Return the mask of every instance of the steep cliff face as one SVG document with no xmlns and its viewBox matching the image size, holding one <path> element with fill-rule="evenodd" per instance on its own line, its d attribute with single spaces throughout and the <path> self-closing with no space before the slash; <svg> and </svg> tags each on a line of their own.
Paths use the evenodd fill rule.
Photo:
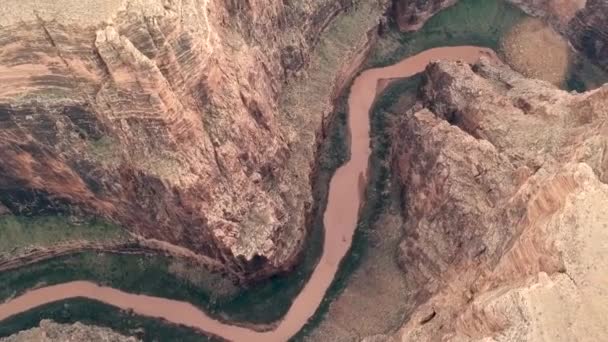
<svg viewBox="0 0 608 342">
<path fill-rule="evenodd" d="M 600 0 L 587 0 L 586 5 L 569 23 L 567 29 L 567 33 L 574 47 L 583 52 L 591 59 L 595 61 L 605 69 L 608 69 L 608 37 L 607 33 L 608 23 L 608 2 Z"/>
<path fill-rule="evenodd" d="M 606 314 L 608 297 L 601 289 L 607 286 L 605 273 L 608 268 L 606 237 L 608 194 L 607 86 L 582 94 L 564 92 L 545 82 L 525 78 L 506 67 L 483 60 L 472 67 L 463 63 L 440 62 L 430 65 L 426 71 L 427 80 L 422 91 L 423 104 L 403 116 L 395 137 L 398 142 L 393 151 L 395 171 L 402 185 L 406 223 L 405 236 L 400 248 L 399 261 L 406 273 L 413 307 L 419 305 L 399 334 L 403 340 L 436 341 L 441 340 L 468 341 L 475 340 L 570 341 L 589 336 L 590 340 L 602 339 L 608 331 L 601 321 Z"/>
<path fill-rule="evenodd" d="M 309 54 L 321 31 L 334 16 L 352 5 L 351 1 L 300 1 L 138 0 L 82 1 L 66 0 L 58 2 L 10 1 L 0 6 L 0 202 L 14 213 L 32 213 L 44 207 L 97 214 L 116 221 L 138 236 L 165 241 L 186 248 L 226 265 L 226 270 L 242 278 L 263 276 L 289 267 L 305 236 L 304 217 L 310 205 L 310 176 L 313 160 L 293 166 L 294 143 L 303 128 L 290 124 L 278 104 L 284 83 L 308 63 Z M 310 113 L 313 122 L 321 122 L 321 113 Z"/>
<path fill-rule="evenodd" d="M 394 19 L 401 31 L 414 31 L 422 27 L 426 21 L 436 13 L 445 8 L 454 4 L 459 0 L 394 0 L 392 10 Z"/>
</svg>

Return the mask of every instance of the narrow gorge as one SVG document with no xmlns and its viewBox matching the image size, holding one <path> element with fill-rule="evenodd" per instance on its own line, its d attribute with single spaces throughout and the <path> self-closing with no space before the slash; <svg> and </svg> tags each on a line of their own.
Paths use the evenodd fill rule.
<svg viewBox="0 0 608 342">
<path fill-rule="evenodd" d="M 606 253 L 607 151 L 604 30 L 608 10 L 601 1 L 462 0 L 458 1 L 292 1 L 136 0 L 40 2 L 27 0 L 0 4 L 0 157 L 0 341 L 60 340 L 67 335 L 121 340 L 346 341 L 541 341 L 602 340 L 608 333 L 602 323 L 608 301 L 601 288 L 608 286 Z"/>
</svg>

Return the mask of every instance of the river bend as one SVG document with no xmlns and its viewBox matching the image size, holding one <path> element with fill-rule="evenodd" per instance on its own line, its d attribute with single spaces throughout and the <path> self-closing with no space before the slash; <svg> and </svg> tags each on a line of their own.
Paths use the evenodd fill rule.
<svg viewBox="0 0 608 342">
<path fill-rule="evenodd" d="M 456 46 L 430 49 L 401 61 L 391 66 L 364 71 L 354 80 L 348 100 L 349 114 L 348 125 L 351 138 L 351 159 L 337 170 L 330 183 L 328 202 L 324 216 L 325 236 L 323 250 L 320 260 L 307 284 L 295 299 L 288 312 L 275 329 L 265 332 L 260 332 L 218 321 L 210 317 L 190 303 L 157 297 L 127 293 L 113 288 L 99 286 L 91 282 L 83 281 L 75 281 L 31 290 L 0 305 L 0 320 L 4 319 L 48 303 L 71 298 L 82 297 L 100 301 L 141 315 L 164 319 L 172 323 L 184 325 L 233 341 L 286 341 L 300 330 L 314 314 L 322 301 L 337 272 L 341 261 L 348 251 L 357 225 L 359 210 L 363 202 L 361 184 L 365 184 L 365 177 L 371 152 L 370 145 L 370 112 L 381 80 L 410 77 L 423 71 L 429 62 L 436 60 L 462 60 L 472 64 L 482 55 L 496 57 L 491 49 L 472 46 Z"/>
</svg>

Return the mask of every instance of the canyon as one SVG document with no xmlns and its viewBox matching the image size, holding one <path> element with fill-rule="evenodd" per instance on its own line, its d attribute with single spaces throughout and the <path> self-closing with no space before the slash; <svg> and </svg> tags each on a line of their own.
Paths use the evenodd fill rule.
<svg viewBox="0 0 608 342">
<path fill-rule="evenodd" d="M 604 51 L 606 9 L 602 1 L 509 1 L 538 18 L 521 20 L 500 45 L 506 66 L 490 50 L 476 47 L 455 47 L 425 50 L 389 67 L 367 70 L 351 81 L 379 37 L 389 29 L 381 14 L 388 10 L 402 31 L 418 30 L 441 9 L 459 6 L 463 1 L 412 1 L 376 2 L 338 1 L 252 3 L 248 2 L 119 0 L 104 3 L 67 1 L 29 12 L 34 4 L 27 1 L 0 5 L 4 17 L 0 27 L 0 139 L 0 212 L 6 215 L 35 215 L 58 212 L 77 217 L 95 215 L 125 227 L 130 238 L 109 243 L 83 242 L 46 246 L 20 256 L 3 255 L 2 264 L 14 269 L 73 251 L 125 249 L 170 255 L 219 272 L 241 285 L 291 270 L 303 252 L 313 210 L 312 193 L 321 143 L 326 144 L 340 94 L 348 94 L 346 140 L 350 142 L 345 162 L 330 179 L 324 218 L 325 236 L 319 262 L 281 321 L 266 325 L 233 325 L 184 302 L 126 292 L 83 281 L 35 288 L 0 304 L 3 319 L 44 303 L 84 296 L 231 340 L 286 340 L 298 332 L 318 310 L 348 254 L 366 199 L 375 189 L 368 182 L 377 165 L 367 161 L 377 143 L 372 136 L 374 106 L 397 79 L 420 73 L 421 83 L 384 128 L 390 136 L 388 164 L 391 191 L 397 193 L 398 221 L 402 235 L 394 254 L 403 279 L 400 322 L 374 336 L 358 335 L 358 340 L 373 341 L 539 341 L 602 340 L 608 333 L 602 323 L 608 301 L 602 289 L 608 287 L 605 230 L 608 220 L 603 209 L 608 202 L 607 174 L 606 87 L 566 92 L 574 59 L 586 58 L 606 70 Z M 365 20 L 352 23 L 360 31 L 343 55 L 327 54 L 324 33 L 332 31 L 332 22 L 362 12 Z M 544 50 L 555 52 L 549 68 L 534 58 Z M 312 93 L 297 86 L 313 81 Z M 23 14 L 20 20 L 10 19 L 15 10 Z M 324 72 L 323 63 L 333 66 L 330 72 Z M 316 49 L 324 53 L 319 60 L 313 53 Z M 67 3 L 73 10 L 59 11 Z"/>
<path fill-rule="evenodd" d="M 299 331 L 316 311 L 333 279 L 341 260 L 349 249 L 356 226 L 364 188 L 356 185 L 366 184 L 360 180 L 367 171 L 367 166 L 370 153 L 369 112 L 375 98 L 379 81 L 392 78 L 409 77 L 424 70 L 425 66 L 433 59 L 456 59 L 472 62 L 483 55 L 496 58 L 492 50 L 469 46 L 432 49 L 411 57 L 391 67 L 368 70 L 356 78 L 352 86 L 349 98 L 350 117 L 349 122 L 349 129 L 351 136 L 351 159 L 337 170 L 330 184 L 329 198 L 324 217 L 326 227 L 323 252 L 320 260 L 307 284 L 293 302 L 291 308 L 276 328 L 269 332 L 259 332 L 221 323 L 208 317 L 202 312 L 188 304 L 159 298 L 133 295 L 112 289 L 99 287 L 92 283 L 81 282 L 67 283 L 34 290 L 0 305 L 0 320 L 48 303 L 74 297 L 84 297 L 101 301 L 126 310 L 132 310 L 140 314 L 164 319 L 173 323 L 194 327 L 210 334 L 233 341 L 284 341 L 289 339 Z M 353 198 L 345 202 L 343 198 Z"/>
<path fill-rule="evenodd" d="M 214 1 L 66 1 L 38 5 L 35 1 L 7 1 L 0 6 L 0 78 L 2 85 L 0 92 L 0 183 L 2 205 L 15 214 L 29 215 L 51 211 L 77 215 L 97 215 L 125 227 L 135 238 L 160 240 L 203 256 L 203 264 L 245 282 L 290 269 L 300 252 L 307 233 L 305 223 L 311 207 L 311 185 L 317 136 L 327 113 L 300 113 L 286 106 L 279 108 L 284 85 L 310 61 L 307 54 L 330 19 L 348 7 L 348 2 L 331 1 L 250 3 Z M 369 11 L 383 11 L 381 2 Z"/>
</svg>

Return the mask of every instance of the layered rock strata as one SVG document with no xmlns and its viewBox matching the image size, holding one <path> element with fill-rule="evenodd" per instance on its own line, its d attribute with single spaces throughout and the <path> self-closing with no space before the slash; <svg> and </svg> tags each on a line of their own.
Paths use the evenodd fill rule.
<svg viewBox="0 0 608 342">
<path fill-rule="evenodd" d="M 580 51 L 581 51 L 588 57 L 600 65 L 606 70 L 608 70 L 608 2 L 601 0 L 587 0 L 584 8 L 577 12 L 575 17 L 569 22 L 566 31 L 569 38 L 573 46 Z"/>
<path fill-rule="evenodd" d="M 307 113 L 313 128 L 303 128 L 290 123 L 279 104 L 284 84 L 308 64 L 314 44 L 333 17 L 353 6 L 353 1 L 261 1 L 255 2 L 200 0 L 167 1 L 163 0 L 64 1 L 42 4 L 29 1 L 9 1 L 0 5 L 0 185 L 0 202 L 15 214 L 30 214 L 49 209 L 103 216 L 122 225 L 139 238 L 162 240 L 205 256 L 238 279 L 260 278 L 292 266 L 306 235 L 305 218 L 311 206 L 310 179 L 314 154 L 305 152 L 304 158 L 294 158 L 300 135 L 314 136 L 321 127 L 322 113 Z M 313 140 L 307 148 L 314 153 Z"/>
<path fill-rule="evenodd" d="M 608 175 L 607 86 L 582 94 L 564 92 L 544 81 L 527 79 L 505 66 L 483 60 L 472 67 L 464 63 L 438 62 L 427 67 L 421 105 L 403 116 L 395 134 L 394 169 L 401 183 L 406 226 L 398 257 L 410 288 L 411 316 L 396 338 L 425 341 L 544 341 L 602 340 L 608 333 L 602 320 L 608 313 L 608 297 L 602 289 L 608 285 L 607 235 Z"/>
</svg>

